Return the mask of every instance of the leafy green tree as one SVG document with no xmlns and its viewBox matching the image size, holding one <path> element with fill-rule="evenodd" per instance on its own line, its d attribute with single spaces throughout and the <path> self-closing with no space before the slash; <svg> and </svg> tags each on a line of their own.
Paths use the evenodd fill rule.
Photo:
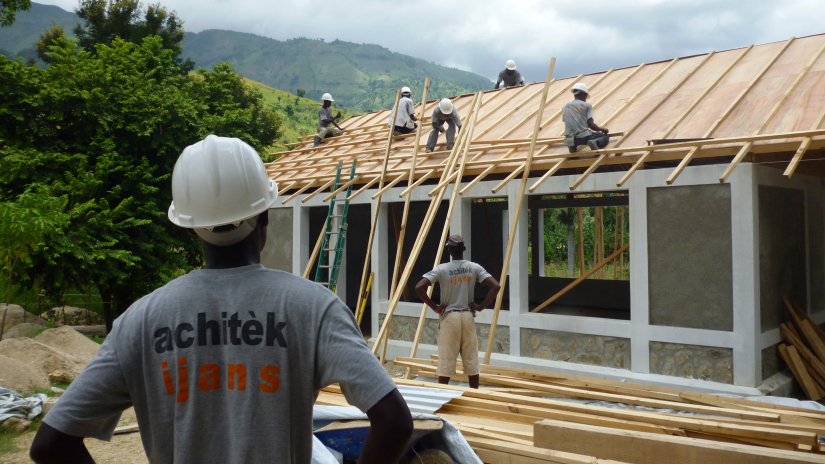
<svg viewBox="0 0 825 464">
<path fill-rule="evenodd" d="M 52 196 L 44 193 L 28 190 L 12 201 L 0 202 L 0 260 L 4 271 L 8 273 L 8 288 L 6 298 L 6 302 L 0 327 L 0 340 L 2 340 L 6 317 L 11 297 L 12 285 L 15 267 L 22 262 L 28 261 L 30 253 L 39 248 L 44 247 L 47 239 L 58 232 L 66 223 L 63 211 L 65 204 L 65 198 Z"/>
<path fill-rule="evenodd" d="M 566 244 L 567 252 L 567 260 L 568 274 L 573 276 L 575 267 L 575 222 L 577 218 L 576 211 L 574 208 L 559 209 L 556 214 L 556 220 L 566 227 L 567 231 L 567 240 Z"/>
<path fill-rule="evenodd" d="M 303 98 L 306 94 L 306 90 L 301 88 L 298 88 L 296 93 L 298 97 L 302 97 Z"/>
<path fill-rule="evenodd" d="M 31 7 L 31 0 L 0 0 L 0 26 L 11 26 L 14 22 L 16 18 L 16 11 L 28 11 Z"/>
<path fill-rule="evenodd" d="M 151 5 L 145 10 L 137 0 L 81 0 L 76 12 L 86 23 L 76 25 L 74 32 L 82 48 L 93 53 L 97 44 L 111 44 L 117 36 L 126 42 L 140 43 L 145 37 L 156 36 L 162 38 L 163 48 L 173 50 L 173 60 L 185 73 L 194 69 L 194 62 L 188 59 L 184 61 L 181 57 L 184 48 L 181 44 L 185 37 L 183 23 L 174 12 L 169 12 L 159 4 Z"/>
<path fill-rule="evenodd" d="M 186 231 L 172 225 L 165 215 L 172 198 L 169 183 L 175 161 L 184 148 L 211 134 L 241 138 L 262 153 L 278 138 L 280 122 L 273 110 L 266 106 L 260 93 L 246 85 L 228 64 L 216 65 L 211 72 L 201 69 L 193 76 L 182 74 L 173 50 L 166 48 L 161 37 L 147 37 L 139 45 L 116 38 L 111 45 L 97 44 L 94 54 L 79 48 L 75 42 L 59 37 L 50 48 L 51 65 L 46 69 L 27 68 L 20 62 L 0 59 L 0 82 L 4 82 L 4 92 L 0 93 L 0 110 L 6 123 L 0 126 L 0 201 L 14 196 L 34 185 L 42 185 L 54 197 L 66 197 L 69 226 L 44 249 L 34 253 L 28 270 L 30 286 L 38 279 L 49 294 L 59 294 L 69 288 L 96 286 L 104 302 L 104 317 L 109 328 L 115 316 L 139 297 L 164 284 L 181 270 L 201 265 L 201 247 Z"/>
<path fill-rule="evenodd" d="M 65 37 L 65 31 L 64 27 L 59 25 L 54 21 L 52 21 L 52 25 L 40 35 L 40 39 L 35 44 L 37 54 L 44 62 L 49 63 L 53 60 L 48 54 L 49 47 L 53 45 L 56 40 L 61 37 Z"/>
</svg>

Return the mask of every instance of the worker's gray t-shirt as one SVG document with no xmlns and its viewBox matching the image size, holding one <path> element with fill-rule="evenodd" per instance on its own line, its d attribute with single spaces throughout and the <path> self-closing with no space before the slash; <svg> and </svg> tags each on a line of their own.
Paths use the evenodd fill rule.
<svg viewBox="0 0 825 464">
<path fill-rule="evenodd" d="M 505 87 L 515 86 L 524 81 L 518 70 L 514 70 L 512 75 L 508 73 L 506 68 L 499 73 L 498 80 L 502 82 Z"/>
<path fill-rule="evenodd" d="M 404 127 L 412 129 L 415 125 L 415 123 L 410 116 L 415 114 L 414 103 L 409 97 L 402 97 L 399 102 L 397 114 L 395 116 L 395 121 L 394 125 L 398 127 Z M 391 111 L 390 119 L 388 125 L 391 125 L 393 120 L 393 115 Z"/>
<path fill-rule="evenodd" d="M 587 121 L 593 118 L 593 109 L 592 104 L 576 99 L 563 106 L 562 111 L 566 137 L 585 137 L 591 135 Z"/>
<path fill-rule="evenodd" d="M 45 418 L 46 424 L 68 435 L 110 440 L 121 411 L 134 405 L 145 451 L 151 464 L 243 464 L 272 462 L 310 464 L 312 451 L 312 406 L 320 388 L 338 382 L 349 403 L 365 412 L 396 387 L 368 348 L 350 310 L 332 293 L 315 283 L 287 273 L 253 265 L 229 269 L 192 271 L 139 300 L 117 319 L 98 354 L 80 374 Z"/>
<path fill-rule="evenodd" d="M 325 121 L 333 118 L 332 107 L 326 108 L 322 106 L 319 111 L 319 127 L 328 127 L 331 123 Z"/>
<path fill-rule="evenodd" d="M 469 310 L 469 303 L 473 301 L 474 291 L 476 282 L 481 282 L 492 276 L 479 264 L 461 259 L 462 260 L 453 260 L 448 263 L 441 264 L 434 269 L 426 273 L 423 277 L 428 279 L 432 284 L 439 282 L 441 291 L 440 304 L 447 306 L 442 316 L 452 310 Z"/>
<path fill-rule="evenodd" d="M 452 120 L 456 126 L 460 128 L 462 125 L 459 114 L 454 106 L 452 112 L 445 115 L 437 105 L 433 111 L 432 116 L 432 122 L 431 120 L 433 126 L 443 126 L 444 122 L 448 120 Z"/>
</svg>

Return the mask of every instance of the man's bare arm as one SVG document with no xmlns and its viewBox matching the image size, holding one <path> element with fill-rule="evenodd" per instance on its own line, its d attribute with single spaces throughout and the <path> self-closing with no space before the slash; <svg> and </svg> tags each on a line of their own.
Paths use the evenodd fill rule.
<svg viewBox="0 0 825 464">
<path fill-rule="evenodd" d="M 358 463 L 363 464 L 378 464 L 397 463 L 408 445 L 413 432 L 413 423 L 409 408 L 397 389 L 394 389 L 366 412 L 370 422 L 370 430 L 366 438 Z"/>
<path fill-rule="evenodd" d="M 45 423 L 42 423 L 35 437 L 30 450 L 30 458 L 37 464 L 95 464 L 95 462 L 85 446 L 82 437 L 75 437 L 61 432 Z"/>
<path fill-rule="evenodd" d="M 422 278 L 416 285 L 415 290 L 420 299 L 435 312 L 440 315 L 447 306 L 441 305 L 437 305 L 427 294 L 427 290 L 431 283 L 428 278 Z"/>
<path fill-rule="evenodd" d="M 488 294 L 480 305 L 474 303 L 470 303 L 470 309 L 477 312 L 486 309 L 495 299 L 501 288 L 500 284 L 494 277 L 490 276 L 480 283 L 483 285 L 489 287 Z"/>
<path fill-rule="evenodd" d="M 601 132 L 607 134 L 610 132 L 607 128 L 603 128 L 599 126 L 594 122 L 593 118 L 589 118 L 587 121 L 588 127 L 592 130 L 597 132 Z"/>
</svg>

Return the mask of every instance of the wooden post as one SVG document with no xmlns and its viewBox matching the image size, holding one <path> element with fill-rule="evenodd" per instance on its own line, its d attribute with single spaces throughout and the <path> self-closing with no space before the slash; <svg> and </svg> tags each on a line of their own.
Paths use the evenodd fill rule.
<svg viewBox="0 0 825 464">
<path fill-rule="evenodd" d="M 362 301 L 365 297 L 365 288 L 369 274 L 372 247 L 375 233 L 380 213 L 381 197 L 379 196 L 376 200 L 375 214 L 372 221 L 367 247 L 363 270 L 357 298 L 356 310 L 360 312 L 362 305 Z M 388 130 L 387 144 L 384 157 L 381 176 L 379 182 L 379 191 L 383 186 L 387 168 L 388 161 L 393 139 L 393 127 L 391 126 Z M 402 90 L 398 88 L 392 114 L 396 114 Z M 360 316 L 356 314 L 356 320 Z"/>
<path fill-rule="evenodd" d="M 318 255 L 323 242 L 323 239 L 325 235 L 327 220 L 330 218 L 327 218 L 322 228 L 312 253 L 310 257 L 307 265 L 303 274 L 303 279 L 309 279 L 309 276 L 314 263 Z"/>
<path fill-rule="evenodd" d="M 450 224 L 452 215 L 457 202 L 458 193 L 460 189 L 460 183 L 466 164 L 466 160 L 470 145 L 472 141 L 473 133 L 477 118 L 480 111 L 483 93 L 479 91 L 471 119 L 468 124 L 467 133 L 464 144 L 461 163 L 459 167 L 444 224 L 434 265 L 435 268 L 440 264 L 446 242 L 450 232 Z M 424 303 L 414 339 L 410 357 L 414 358 L 417 352 L 418 346 L 426 319 L 426 315 L 429 308 Z M 381 362 L 384 362 L 387 343 L 385 343 L 382 351 Z M 427 291 L 431 296 L 434 286 L 430 286 Z M 409 378 L 410 371 L 408 367 L 405 378 Z"/>
<path fill-rule="evenodd" d="M 621 206 L 617 206 L 615 211 L 614 218 L 614 250 L 617 250 L 619 247 L 618 243 L 619 233 L 619 213 L 622 208 Z M 615 262 L 614 265 L 613 280 L 617 280 L 618 272 L 618 267 Z"/>
<path fill-rule="evenodd" d="M 396 259 L 393 270 L 390 295 L 394 294 L 396 288 L 399 269 L 402 264 L 402 260 L 398 258 L 403 254 L 403 247 L 410 205 L 412 195 L 408 195 L 405 200 L 400 232 L 397 243 Z M 416 136 L 413 151 L 408 179 L 408 185 L 412 185 L 414 181 L 414 176 L 419 148 L 419 144 L 427 102 L 427 98 L 430 81 L 429 77 L 425 79 L 420 113 L 421 117 L 416 131 Z M 409 297 L 405 293 L 405 298 L 409 301 Z"/>
<path fill-rule="evenodd" d="M 398 282 L 398 287 L 405 286 L 412 272 L 412 269 L 419 255 L 425 239 L 433 222 L 439 206 L 446 190 L 441 189 L 433 198 L 418 233 L 417 238 L 409 257 L 403 272 Z M 388 340 L 389 327 L 393 313 L 400 299 L 401 293 L 397 287 L 395 292 L 391 297 L 388 308 L 387 314 L 372 349 L 373 354 L 377 354 L 382 341 L 386 338 Z M 461 131 L 457 140 L 445 164 L 446 167 L 442 174 L 442 177 L 449 176 L 454 166 L 454 162 L 461 147 L 464 142 L 466 131 Z"/>
<path fill-rule="evenodd" d="M 624 246 L 624 232 L 625 228 L 624 221 L 624 206 L 619 208 L 621 214 L 620 219 L 620 246 Z M 624 252 L 620 256 L 619 269 L 620 275 L 620 279 L 624 280 Z"/>
<path fill-rule="evenodd" d="M 536 121 L 533 132 L 530 146 L 524 171 L 517 202 L 513 211 L 513 220 L 510 229 L 508 244 L 502 265 L 502 272 L 500 282 L 501 288 L 497 296 L 484 359 L 484 364 L 489 364 L 494 340 L 498 317 L 503 300 L 510 260 L 518 226 L 518 222 L 522 204 L 525 195 L 536 142 L 541 125 L 544 109 L 546 105 L 545 102 L 551 81 L 556 59 L 552 57 L 539 105 L 539 110 L 536 116 Z"/>
<path fill-rule="evenodd" d="M 577 210 L 578 234 L 578 243 L 579 265 L 579 276 L 583 275 L 585 271 L 584 250 L 583 238 L 582 219 L 582 208 L 578 207 Z"/>
<path fill-rule="evenodd" d="M 604 207 L 599 207 L 599 259 L 602 260 L 604 259 Z M 604 279 L 605 277 L 603 268 L 599 270 L 600 279 Z"/>
</svg>

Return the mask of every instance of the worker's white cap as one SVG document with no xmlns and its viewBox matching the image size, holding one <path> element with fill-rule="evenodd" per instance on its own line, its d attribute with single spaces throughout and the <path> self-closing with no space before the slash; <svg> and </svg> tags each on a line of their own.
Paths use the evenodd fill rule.
<svg viewBox="0 0 825 464">
<path fill-rule="evenodd" d="M 334 101 L 330 93 L 324 93 L 322 96 L 322 101 L 328 101 L 332 102 Z"/>
<path fill-rule="evenodd" d="M 508 60 L 505 65 L 507 69 L 511 70 L 515 70 L 516 69 L 516 65 L 514 61 L 515 60 Z"/>
<path fill-rule="evenodd" d="M 452 102 L 447 98 L 443 98 L 439 103 L 439 108 L 443 114 L 447 114 L 452 113 L 453 109 L 453 107 Z"/>
<path fill-rule="evenodd" d="M 411 91 L 409 87 L 405 86 L 403 88 L 402 86 L 401 92 L 402 94 L 407 93 L 411 93 Z"/>
<path fill-rule="evenodd" d="M 589 91 L 587 86 L 583 83 L 577 83 L 572 86 L 571 92 L 576 93 L 574 92 L 580 91 L 584 93 L 589 95 Z"/>
</svg>

